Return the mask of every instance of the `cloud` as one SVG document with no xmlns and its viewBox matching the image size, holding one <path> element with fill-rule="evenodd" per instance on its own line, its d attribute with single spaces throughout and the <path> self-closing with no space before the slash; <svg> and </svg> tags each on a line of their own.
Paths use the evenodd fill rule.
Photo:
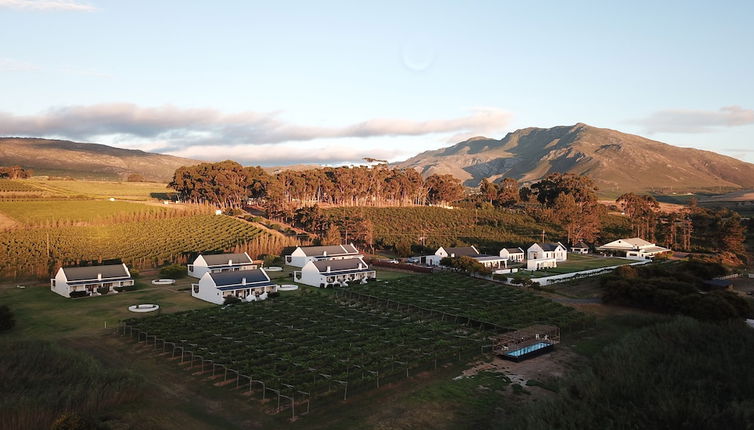
<svg viewBox="0 0 754 430">
<path fill-rule="evenodd" d="M 76 1 L 70 0 L 0 0 L 0 7 L 3 7 L 16 9 L 38 11 L 70 11 L 89 12 L 97 10 L 94 6 Z"/>
<path fill-rule="evenodd" d="M 0 72 L 20 72 L 40 70 L 40 67 L 34 64 L 25 61 L 8 58 L 0 58 Z"/>
<path fill-rule="evenodd" d="M 375 118 L 341 126 L 323 126 L 292 123 L 284 120 L 279 112 L 252 112 L 226 113 L 213 109 L 179 108 L 174 106 L 142 107 L 127 103 L 112 103 L 84 106 L 70 106 L 54 108 L 34 115 L 16 115 L 0 111 L 0 135 L 47 137 L 94 141 L 115 141 L 118 145 L 167 152 L 184 156 L 208 159 L 221 158 L 218 153 L 235 154 L 239 159 L 281 162 L 286 160 L 336 162 L 357 160 L 365 156 L 395 158 L 398 152 L 380 149 L 381 143 L 372 140 L 429 136 L 435 141 L 438 135 L 457 141 L 472 136 L 502 132 L 510 122 L 511 114 L 498 108 L 486 107 L 471 109 L 467 115 L 451 118 L 420 121 L 396 118 Z M 406 143 L 396 142 L 402 153 L 406 153 Z M 327 147 L 325 154 L 318 152 Z"/>
<path fill-rule="evenodd" d="M 731 127 L 754 124 L 754 110 L 743 108 L 739 106 L 726 106 L 716 111 L 702 110 L 691 110 L 679 109 L 658 111 L 645 118 L 633 121 L 631 123 L 642 125 L 648 134 L 661 132 L 672 133 L 701 133 L 710 132 L 721 127 Z"/>
</svg>

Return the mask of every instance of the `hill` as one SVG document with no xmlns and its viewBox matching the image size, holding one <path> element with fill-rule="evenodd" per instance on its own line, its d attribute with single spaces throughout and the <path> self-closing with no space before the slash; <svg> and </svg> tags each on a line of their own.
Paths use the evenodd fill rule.
<svg viewBox="0 0 754 430">
<path fill-rule="evenodd" d="M 500 140 L 476 137 L 446 148 L 425 152 L 398 164 L 397 167 L 414 168 L 426 176 L 434 173 L 451 174 L 463 180 L 466 185 L 475 186 L 484 178 L 495 180 L 505 177 L 512 177 L 526 183 L 535 181 L 551 173 L 567 172 L 591 176 L 601 190 L 618 192 L 655 190 L 674 191 L 694 191 L 724 188 L 735 189 L 754 187 L 754 165 L 709 151 L 678 147 L 638 136 L 579 123 L 572 126 L 559 126 L 551 128 L 525 128 L 510 133 Z"/>
<path fill-rule="evenodd" d="M 0 165 L 17 165 L 34 170 L 35 175 L 69 176 L 77 178 L 98 179 L 125 179 L 129 174 L 136 173 L 148 180 L 165 182 L 171 179 L 174 172 L 180 166 L 197 164 L 199 161 L 167 155 L 150 153 L 138 150 L 124 149 L 99 144 L 35 138 L 10 138 L 0 138 Z"/>
</svg>

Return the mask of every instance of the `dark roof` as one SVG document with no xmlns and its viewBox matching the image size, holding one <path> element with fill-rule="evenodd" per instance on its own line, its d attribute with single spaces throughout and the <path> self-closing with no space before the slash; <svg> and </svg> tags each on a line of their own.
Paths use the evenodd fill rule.
<svg viewBox="0 0 754 430">
<path fill-rule="evenodd" d="M 476 249 L 472 247 L 454 247 L 452 248 L 445 248 L 446 252 L 450 255 L 454 255 L 455 257 L 466 256 L 472 257 L 481 255 Z"/>
<path fill-rule="evenodd" d="M 243 253 L 229 253 L 225 254 L 216 254 L 206 255 L 202 254 L 203 258 L 208 265 L 209 266 L 213 266 L 228 265 L 228 262 L 231 260 L 233 265 L 242 264 L 248 264 L 253 262 L 251 258 L 247 254 Z"/>
<path fill-rule="evenodd" d="M 562 244 L 558 243 L 544 243 L 539 246 L 545 251 L 554 251 Z"/>
<path fill-rule="evenodd" d="M 351 244 L 346 245 L 317 246 L 305 247 L 300 247 L 306 256 L 325 256 L 325 254 L 328 256 L 334 256 L 354 254 L 359 254 L 358 250 Z"/>
<path fill-rule="evenodd" d="M 589 246 L 582 241 L 579 242 L 572 246 L 572 248 L 589 248 Z"/>
<path fill-rule="evenodd" d="M 321 273 L 327 272 L 327 268 L 330 267 L 330 272 L 337 272 L 351 270 L 368 270 L 368 265 L 359 258 L 349 258 L 351 259 L 315 261 L 313 263 Z M 359 269 L 359 264 L 362 264 L 362 269 Z"/>
<path fill-rule="evenodd" d="M 209 274 L 217 287 L 242 284 L 245 278 L 246 284 L 259 283 L 270 283 L 265 273 L 260 269 L 253 269 L 251 270 L 246 270 L 222 272 L 211 273 Z"/>
<path fill-rule="evenodd" d="M 103 279 L 124 278 L 128 278 L 129 275 L 123 264 L 115 264 L 113 265 L 104 265 L 80 267 L 64 267 L 63 270 L 68 281 L 97 280 L 100 274 Z"/>
<path fill-rule="evenodd" d="M 523 249 L 519 248 L 504 248 L 510 253 L 524 253 Z"/>
</svg>

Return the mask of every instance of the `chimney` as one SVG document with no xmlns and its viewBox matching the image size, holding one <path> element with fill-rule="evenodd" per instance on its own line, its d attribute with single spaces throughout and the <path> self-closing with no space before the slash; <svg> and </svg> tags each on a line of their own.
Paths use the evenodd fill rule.
<svg viewBox="0 0 754 430">
<path fill-rule="evenodd" d="M 98 277 L 97 278 L 98 280 L 102 280 L 102 274 L 100 273 L 98 273 Z"/>
<path fill-rule="evenodd" d="M 323 251 L 323 256 L 327 257 L 325 256 L 327 256 L 327 251 Z"/>
<path fill-rule="evenodd" d="M 228 261 L 228 265 L 232 265 L 233 261 L 234 260 L 230 259 Z"/>
<path fill-rule="evenodd" d="M 246 285 L 246 279 L 244 276 L 242 279 L 242 285 Z"/>
<path fill-rule="evenodd" d="M 329 273 L 331 270 L 331 266 L 327 266 L 327 272 Z"/>
</svg>

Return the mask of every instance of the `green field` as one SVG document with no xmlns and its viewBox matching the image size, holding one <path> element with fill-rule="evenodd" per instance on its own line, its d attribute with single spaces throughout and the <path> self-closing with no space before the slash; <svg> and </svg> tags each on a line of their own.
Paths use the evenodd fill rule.
<svg viewBox="0 0 754 430">
<path fill-rule="evenodd" d="M 140 216 L 147 217 L 156 217 L 167 214 L 171 210 L 166 207 L 150 206 L 142 204 L 121 201 L 85 200 L 61 200 L 55 201 L 32 200 L 28 201 L 0 201 L 0 212 L 21 223 L 28 226 L 63 225 L 82 222 L 89 223 L 106 222 L 113 222 L 120 219 L 127 220 Z"/>
<path fill-rule="evenodd" d="M 162 183 L 138 182 L 93 181 L 75 180 L 70 181 L 64 180 L 37 180 L 33 179 L 28 181 L 32 185 L 45 190 L 51 193 L 67 196 L 85 196 L 95 198 L 108 198 L 112 197 L 130 200 L 135 200 L 162 199 L 175 192 Z"/>
<path fill-rule="evenodd" d="M 410 305 L 426 310 L 438 311 L 460 317 L 453 319 L 465 323 L 467 318 L 513 329 L 523 328 L 535 324 L 554 324 L 567 332 L 590 325 L 593 319 L 572 309 L 527 291 L 522 288 L 503 285 L 469 277 L 462 274 L 447 274 L 419 275 L 381 282 L 348 287 L 337 297 L 348 302 L 368 302 L 370 298 L 378 298 L 387 301 L 379 305 L 391 310 L 391 306 Z"/>
<path fill-rule="evenodd" d="M 291 240 L 278 234 L 269 233 L 250 223 L 229 216 L 197 215 L 95 226 L 72 226 L 56 228 L 18 229 L 4 232 L 0 237 L 0 274 L 7 278 L 49 278 L 56 264 L 74 264 L 78 262 L 117 259 L 139 268 L 157 266 L 169 262 L 179 262 L 185 264 L 189 255 L 201 252 L 231 250 L 245 250 L 254 256 L 264 253 L 279 253 L 283 247 L 291 244 Z"/>
<path fill-rule="evenodd" d="M 630 260 L 622 258 L 609 257 L 605 257 L 590 255 L 575 254 L 569 253 L 567 261 L 563 262 L 558 262 L 556 268 L 551 268 L 530 272 L 522 272 L 527 275 L 533 278 L 540 277 L 545 277 L 554 275 L 570 273 L 606 267 L 617 266 L 635 263 L 637 260 Z"/>
</svg>

